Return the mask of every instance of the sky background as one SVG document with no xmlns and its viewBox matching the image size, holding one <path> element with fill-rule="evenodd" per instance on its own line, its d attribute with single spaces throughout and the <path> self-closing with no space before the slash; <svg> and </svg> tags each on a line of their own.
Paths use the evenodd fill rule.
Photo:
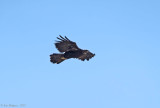
<svg viewBox="0 0 160 108">
<path fill-rule="evenodd" d="M 31 108 L 160 108 L 160 0 L 76 0 L 0 0 L 0 108 L 10 104 L 13 105 L 18 105 L 15 107 L 23 107 L 19 104 L 25 104 L 24 107 Z M 67 36 L 71 40 L 76 42 L 80 48 L 87 49 L 96 54 L 96 56 L 89 61 L 82 62 L 81 60 L 71 59 L 67 60 L 58 65 L 50 62 L 49 54 L 58 53 L 58 52 L 54 45 L 57 35 Z"/>
</svg>

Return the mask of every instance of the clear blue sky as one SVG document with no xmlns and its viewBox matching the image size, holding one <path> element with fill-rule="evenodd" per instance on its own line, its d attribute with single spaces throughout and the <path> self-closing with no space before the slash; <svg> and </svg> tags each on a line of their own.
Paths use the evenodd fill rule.
<svg viewBox="0 0 160 108">
<path fill-rule="evenodd" d="M 3 104 L 8 105 L 10 104 L 15 105 L 25 104 L 27 108 L 160 108 L 160 0 L 76 0 L 0 0 L 0 82 L 0 107 L 4 107 Z M 49 58 L 50 54 L 58 52 L 53 43 L 54 43 L 58 35 L 66 36 L 77 43 L 80 48 L 88 49 L 97 55 L 89 61 L 84 62 L 73 59 L 68 60 L 58 65 L 50 63 Z"/>
</svg>

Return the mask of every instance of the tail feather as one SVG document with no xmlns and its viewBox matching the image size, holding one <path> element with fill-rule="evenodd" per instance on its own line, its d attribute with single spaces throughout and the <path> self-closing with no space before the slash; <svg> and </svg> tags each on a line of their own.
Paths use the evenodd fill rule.
<svg viewBox="0 0 160 108">
<path fill-rule="evenodd" d="M 64 59 L 64 54 L 51 54 L 50 57 L 50 61 L 53 63 L 59 64 L 60 63 L 66 59 L 65 57 Z"/>
</svg>

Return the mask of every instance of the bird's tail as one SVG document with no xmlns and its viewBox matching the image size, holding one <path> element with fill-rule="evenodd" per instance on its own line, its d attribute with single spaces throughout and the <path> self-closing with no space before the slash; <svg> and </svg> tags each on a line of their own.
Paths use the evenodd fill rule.
<svg viewBox="0 0 160 108">
<path fill-rule="evenodd" d="M 51 54 L 50 57 L 50 61 L 53 63 L 59 64 L 60 63 L 66 59 L 65 57 L 64 59 L 64 54 Z"/>
</svg>

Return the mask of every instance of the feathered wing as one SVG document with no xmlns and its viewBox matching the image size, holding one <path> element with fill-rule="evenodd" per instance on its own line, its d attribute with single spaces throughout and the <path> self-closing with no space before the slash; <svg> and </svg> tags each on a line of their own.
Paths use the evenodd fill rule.
<svg viewBox="0 0 160 108">
<path fill-rule="evenodd" d="M 87 50 L 84 50 L 83 54 L 79 57 L 77 58 L 83 61 L 86 60 L 88 61 L 90 59 L 96 55 Z"/>
<path fill-rule="evenodd" d="M 56 48 L 61 52 L 64 52 L 78 50 L 79 49 L 75 42 L 69 40 L 66 36 L 64 37 L 63 38 L 60 34 L 59 36 L 61 36 L 56 38 L 60 40 L 61 41 L 57 41 L 55 44 Z"/>
</svg>

